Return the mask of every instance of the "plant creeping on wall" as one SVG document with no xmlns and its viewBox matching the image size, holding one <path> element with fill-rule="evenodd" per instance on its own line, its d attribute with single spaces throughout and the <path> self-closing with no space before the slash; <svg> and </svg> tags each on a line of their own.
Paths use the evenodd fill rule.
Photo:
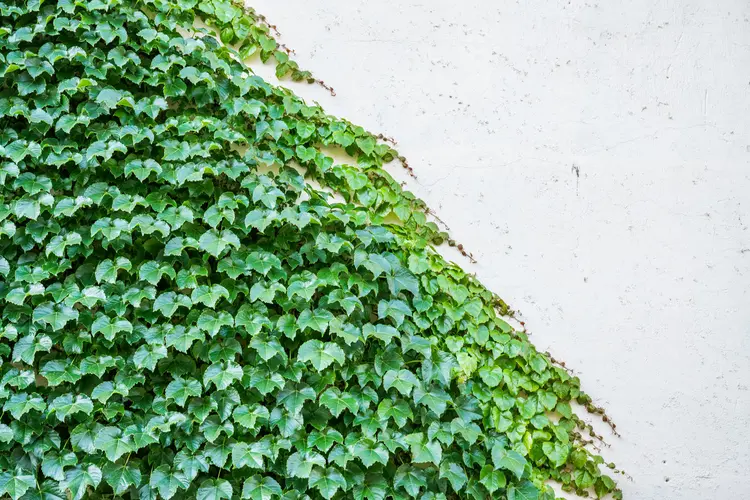
<svg viewBox="0 0 750 500">
<path fill-rule="evenodd" d="M 550 481 L 583 495 L 620 495 L 603 459 L 585 445 L 595 431 L 574 413 L 574 401 L 597 410 L 572 376 L 501 318 L 510 311 L 498 297 L 433 249 L 447 237 L 428 219 L 426 207 L 382 168 L 400 154 L 370 133 L 256 77 L 245 61 L 259 53 L 261 60 L 276 59 L 277 76 L 322 83 L 292 62 L 263 17 L 224 0 L 0 0 L 0 402 L 0 496 L 37 500 L 121 498 L 240 499 L 554 499 Z M 326 153 L 333 147 L 345 150 L 351 165 L 337 163 Z"/>
</svg>

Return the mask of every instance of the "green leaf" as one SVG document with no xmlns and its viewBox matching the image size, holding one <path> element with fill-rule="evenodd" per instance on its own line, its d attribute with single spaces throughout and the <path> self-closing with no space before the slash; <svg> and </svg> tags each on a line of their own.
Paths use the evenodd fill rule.
<svg viewBox="0 0 750 500">
<path fill-rule="evenodd" d="M 524 470 L 527 463 L 526 459 L 516 451 L 505 449 L 502 444 L 496 444 L 491 450 L 493 464 L 499 469 L 505 469 L 513 473 L 519 479 L 523 476 Z"/>
<path fill-rule="evenodd" d="M 245 480 L 243 486 L 241 498 L 243 499 L 258 500 L 270 500 L 275 497 L 281 497 L 283 493 L 279 483 L 274 479 L 270 477 L 262 477 L 258 475 L 255 475 Z"/>
<path fill-rule="evenodd" d="M 480 483 L 485 486 L 488 492 L 492 494 L 500 489 L 505 488 L 506 482 L 506 478 L 502 471 L 497 470 L 491 465 L 487 465 L 482 468 L 480 475 Z"/>
<path fill-rule="evenodd" d="M 303 406 L 305 401 L 314 399 L 316 395 L 314 390 L 306 386 L 302 385 L 295 388 L 286 387 L 278 396 L 278 402 L 283 403 L 287 410 L 292 413 L 299 413 Z"/>
<path fill-rule="evenodd" d="M 37 352 L 48 352 L 52 347 L 52 340 L 46 335 L 37 336 L 33 334 L 28 334 L 17 341 L 13 349 L 12 356 L 13 361 L 16 362 L 21 361 L 29 365 L 35 364 L 34 363 L 35 356 Z"/>
<path fill-rule="evenodd" d="M 333 467 L 324 468 L 322 467 L 315 467 L 311 472 L 308 483 L 310 487 L 315 488 L 319 491 L 320 495 L 327 499 L 331 499 L 339 489 L 346 490 L 347 483 L 344 477 L 337 468 Z"/>
<path fill-rule="evenodd" d="M 412 497 L 418 497 L 420 493 L 421 488 L 425 488 L 427 485 L 426 477 L 423 471 L 410 465 L 405 464 L 399 467 L 394 478 L 394 485 L 398 488 L 402 488 Z"/>
<path fill-rule="evenodd" d="M 383 387 L 387 390 L 393 387 L 394 388 L 403 395 L 408 396 L 411 394 L 413 388 L 419 385 L 420 383 L 417 377 L 411 371 L 404 369 L 399 370 L 388 370 L 383 377 Z"/>
<path fill-rule="evenodd" d="M 81 412 L 89 416 L 93 410 L 93 404 L 91 400 L 88 396 L 81 394 L 76 395 L 70 394 L 59 396 L 53 400 L 49 406 L 50 412 L 55 412 L 56 417 L 62 422 L 69 416 Z"/>
<path fill-rule="evenodd" d="M 270 456 L 270 449 L 267 442 L 263 441 L 252 443 L 244 443 L 246 442 L 235 443 L 232 447 L 232 465 L 236 468 L 248 467 L 252 469 L 257 469 L 264 470 L 264 457 Z"/>
<path fill-rule="evenodd" d="M 86 467 L 80 466 L 65 472 L 65 481 L 60 484 L 64 489 L 70 491 L 72 500 L 81 500 L 86 495 L 88 488 L 97 488 L 102 479 L 102 471 L 95 465 L 87 465 Z"/>
<path fill-rule="evenodd" d="M 172 399 L 180 406 L 184 406 L 185 403 L 188 397 L 199 397 L 202 393 L 202 387 L 199 381 L 192 379 L 185 379 L 177 377 L 168 384 L 165 390 L 165 397 Z"/>
<path fill-rule="evenodd" d="M 191 297 L 193 304 L 203 304 L 213 309 L 216 307 L 216 303 L 223 297 L 224 298 L 229 299 L 229 293 L 226 288 L 217 284 L 209 286 L 205 285 L 200 286 L 193 290 Z"/>
<path fill-rule="evenodd" d="M 160 344 L 154 345 L 141 345 L 136 351 L 133 356 L 133 363 L 138 368 L 145 369 L 152 371 L 156 368 L 156 364 L 158 361 L 167 357 L 168 352 L 165 346 Z"/>
<path fill-rule="evenodd" d="M 387 465 L 389 459 L 389 455 L 388 451 L 384 445 L 368 438 L 362 438 L 353 445 L 352 450 L 353 456 L 361 460 L 365 467 L 370 468 L 376 463 L 380 463 L 383 465 Z"/>
<path fill-rule="evenodd" d="M 167 347 L 173 347 L 180 352 L 187 353 L 193 343 L 197 341 L 201 342 L 205 340 L 205 335 L 199 329 L 209 329 L 209 333 L 216 335 L 219 327 L 212 323 L 210 329 L 205 320 L 202 324 L 199 317 L 198 328 L 194 327 L 185 327 L 181 325 L 176 326 L 168 332 L 165 338 Z M 233 321 L 227 324 L 231 325 Z M 231 319 L 231 316 L 227 315 Z"/>
<path fill-rule="evenodd" d="M 539 491 L 528 479 L 519 485 L 515 485 L 508 488 L 508 500 L 539 500 Z"/>
<path fill-rule="evenodd" d="M 387 281 L 392 293 L 395 295 L 404 290 L 408 291 L 415 296 L 419 296 L 419 283 L 416 277 L 407 269 L 403 267 L 396 267 L 392 273 L 387 274 Z"/>
<path fill-rule="evenodd" d="M 75 453 L 70 452 L 66 453 L 59 453 L 54 450 L 46 452 L 41 466 L 42 472 L 45 476 L 58 481 L 65 481 L 65 468 L 68 467 L 75 466 L 78 461 Z"/>
<path fill-rule="evenodd" d="M 542 449 L 544 453 L 556 468 L 562 467 L 567 461 L 570 450 L 570 445 L 563 445 L 559 443 L 546 442 L 542 444 Z"/>
<path fill-rule="evenodd" d="M 100 91 L 97 97 L 95 102 L 103 106 L 108 109 L 113 108 L 123 99 L 124 93 L 120 91 L 111 88 L 107 88 Z"/>
<path fill-rule="evenodd" d="M 106 259 L 100 262 L 96 267 L 95 276 L 97 283 L 106 282 L 111 283 L 115 283 L 118 271 L 122 269 L 128 271 L 131 269 L 131 263 L 126 257 L 118 257 L 114 262 L 110 259 Z"/>
<path fill-rule="evenodd" d="M 24 473 L 21 471 L 10 473 L 6 472 L 0 473 L 0 492 L 6 494 L 14 500 L 18 500 L 31 488 L 36 485 L 36 479 L 33 475 Z"/>
<path fill-rule="evenodd" d="M 411 317 L 411 310 L 406 302 L 399 300 L 381 300 L 378 304 L 378 318 L 383 319 L 389 317 L 393 319 L 397 326 L 401 325 L 406 317 Z"/>
<path fill-rule="evenodd" d="M 298 360 L 302 362 L 310 362 L 317 371 L 325 370 L 328 367 L 335 361 L 340 365 L 343 365 L 345 361 L 345 352 L 337 345 L 330 342 L 326 343 L 316 340 L 310 340 L 301 345 L 298 352 Z"/>
<path fill-rule="evenodd" d="M 446 411 L 447 404 L 451 402 L 450 396 L 444 391 L 440 389 L 434 388 L 428 391 L 419 386 L 414 388 L 413 397 L 414 401 L 417 403 L 428 407 L 435 415 L 440 416 Z"/>
<path fill-rule="evenodd" d="M 382 341 L 387 345 L 394 339 L 400 338 L 400 334 L 398 330 L 389 325 L 379 324 L 374 325 L 372 324 L 365 324 L 362 330 L 363 335 L 365 338 L 374 337 Z"/>
<path fill-rule="evenodd" d="M 334 317 L 328 310 L 320 309 L 315 309 L 314 311 L 308 310 L 303 311 L 300 315 L 297 323 L 301 331 L 309 328 L 309 329 L 323 333 L 327 330 L 328 326 Z"/>
<path fill-rule="evenodd" d="M 210 479 L 203 481 L 197 491 L 196 500 L 212 500 L 231 499 L 233 491 L 231 484 L 227 481 L 222 479 Z"/>
<path fill-rule="evenodd" d="M 104 452 L 108 460 L 114 462 L 123 455 L 134 451 L 132 440 L 129 436 L 124 436 L 121 430 L 115 427 L 104 427 L 98 431 L 93 444 L 96 449 Z"/>
<path fill-rule="evenodd" d="M 153 307 L 153 311 L 158 311 L 163 315 L 170 318 L 175 314 L 180 307 L 189 309 L 193 306 L 190 298 L 185 295 L 179 294 L 172 292 L 166 292 L 159 295 L 154 302 Z"/>
<path fill-rule="evenodd" d="M 348 410 L 352 413 L 356 413 L 358 408 L 358 404 L 356 400 L 353 396 L 334 387 L 331 387 L 324 392 L 320 397 L 320 404 L 328 408 L 334 416 L 338 417 L 344 410 Z"/>
<path fill-rule="evenodd" d="M 162 465 L 153 470 L 150 476 L 149 483 L 150 487 L 156 489 L 161 497 L 167 500 L 171 498 L 177 493 L 178 489 L 186 489 L 190 483 L 183 472 L 171 470 L 168 465 Z"/>
<path fill-rule="evenodd" d="M 206 370 L 203 377 L 203 383 L 206 388 L 209 384 L 213 384 L 217 390 L 223 390 L 230 386 L 235 381 L 241 379 L 243 375 L 243 371 L 241 367 L 230 361 L 220 363 L 215 363 L 209 366 Z"/>
<path fill-rule="evenodd" d="M 306 479 L 310 477 L 314 466 L 325 467 L 326 461 L 323 456 L 313 451 L 308 451 L 304 453 L 300 452 L 295 452 L 288 457 L 286 465 L 286 471 L 289 476 Z"/>
<path fill-rule="evenodd" d="M 52 327 L 53 332 L 63 329 L 68 322 L 78 319 L 79 315 L 78 311 L 70 307 L 63 304 L 55 304 L 51 302 L 46 302 L 36 307 L 33 312 L 32 320 Z"/>
<path fill-rule="evenodd" d="M 14 436 L 13 431 L 8 425 L 4 424 L 0 424 L 0 443 L 7 443 L 13 440 Z"/>
<path fill-rule="evenodd" d="M 206 232 L 200 237 L 198 241 L 200 249 L 207 252 L 215 257 L 220 255 L 229 247 L 239 248 L 240 245 L 239 240 L 235 234 L 231 230 L 226 230 L 219 232 L 213 229 Z"/>
<path fill-rule="evenodd" d="M 439 442 L 427 440 L 422 433 L 415 433 L 407 436 L 406 440 L 410 447 L 410 450 L 412 454 L 412 462 L 417 463 L 432 463 L 436 465 L 439 465 L 442 459 L 442 449 Z"/>
<path fill-rule="evenodd" d="M 439 477 L 442 479 L 446 479 L 450 482 L 451 486 L 455 492 L 459 492 L 465 485 L 468 479 L 466 473 L 461 465 L 446 460 L 441 463 L 439 471 Z"/>
<path fill-rule="evenodd" d="M 104 480 L 113 490 L 115 494 L 119 495 L 125 492 L 131 487 L 138 487 L 141 482 L 141 473 L 139 469 L 132 465 L 125 464 L 107 463 L 102 470 Z"/>
<path fill-rule="evenodd" d="M 404 427 L 408 420 L 413 420 L 413 413 L 411 407 L 405 401 L 400 400 L 395 403 L 388 399 L 384 399 L 379 403 L 377 412 L 380 419 L 387 420 L 391 417 L 399 428 Z"/>
</svg>

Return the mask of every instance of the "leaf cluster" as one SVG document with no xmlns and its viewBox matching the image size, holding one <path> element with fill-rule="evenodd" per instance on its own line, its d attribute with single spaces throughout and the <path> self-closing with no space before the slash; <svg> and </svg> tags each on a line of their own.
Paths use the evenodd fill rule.
<svg viewBox="0 0 750 500">
<path fill-rule="evenodd" d="M 501 317 L 508 310 L 494 294 L 432 249 L 446 237 L 425 217 L 425 206 L 381 168 L 399 155 L 368 132 L 258 78 L 243 61 L 254 54 L 277 59 L 279 76 L 309 79 L 281 50 L 254 13 L 224 0 L 6 0 L 0 2 L 0 180 L 0 496 L 28 500 L 107 498 L 287 499 L 352 498 L 359 500 L 462 498 L 554 499 L 549 478 L 580 494 L 620 494 L 611 478 L 599 470 L 604 459 L 588 451 L 581 433 L 590 429 L 571 410 L 571 402 L 589 403 L 577 379 L 539 352 Z M 342 147 L 354 165 L 336 164 L 325 150 Z"/>
</svg>

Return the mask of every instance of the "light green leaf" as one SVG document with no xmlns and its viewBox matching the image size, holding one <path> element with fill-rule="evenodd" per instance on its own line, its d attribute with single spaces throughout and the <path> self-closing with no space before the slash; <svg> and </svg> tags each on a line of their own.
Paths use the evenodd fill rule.
<svg viewBox="0 0 750 500">
<path fill-rule="evenodd" d="M 43 324 L 51 326 L 53 331 L 61 330 L 67 323 L 78 319 L 79 315 L 78 311 L 64 304 L 55 304 L 51 302 L 46 302 L 37 306 L 33 312 L 32 320 Z"/>
<path fill-rule="evenodd" d="M 126 491 L 131 487 L 138 487 L 141 482 L 141 471 L 133 465 L 110 463 L 104 465 L 102 471 L 104 480 L 113 490 L 115 494 L 120 495 Z"/>
<path fill-rule="evenodd" d="M 123 455 L 134 451 L 132 440 L 131 436 L 124 436 L 121 430 L 115 427 L 104 427 L 98 431 L 94 443 L 94 448 L 104 452 L 108 460 L 114 462 Z"/>
<path fill-rule="evenodd" d="M 172 399 L 180 406 L 184 406 L 185 403 L 188 397 L 199 397 L 202 393 L 202 386 L 199 381 L 192 379 L 185 379 L 177 377 L 168 384 L 165 390 L 165 397 Z"/>
<path fill-rule="evenodd" d="M 383 386 L 387 391 L 392 387 L 394 388 L 403 395 L 408 396 L 411 394 L 413 388 L 421 383 L 414 373 L 405 369 L 387 371 L 383 377 Z"/>
<path fill-rule="evenodd" d="M 66 453 L 60 453 L 55 450 L 52 450 L 45 453 L 41 468 L 44 475 L 57 481 L 65 481 L 65 468 L 76 465 L 78 461 L 75 453 L 70 452 Z"/>
<path fill-rule="evenodd" d="M 496 468 L 510 470 L 519 480 L 522 476 L 527 463 L 525 458 L 520 454 L 514 450 L 507 449 L 501 444 L 496 444 L 492 449 L 492 461 Z"/>
<path fill-rule="evenodd" d="M 339 365 L 343 365 L 345 360 L 345 353 L 337 344 L 330 342 L 324 343 L 317 340 L 309 340 L 300 346 L 298 353 L 298 360 L 302 362 L 310 362 L 317 371 L 325 370 L 328 367 L 335 361 L 339 363 Z"/>
<path fill-rule="evenodd" d="M 339 489 L 346 490 L 347 483 L 344 477 L 336 467 L 330 467 L 326 468 L 320 467 L 314 467 L 309 478 L 308 483 L 311 488 L 316 488 L 323 497 L 327 499 L 331 499 Z"/>
<path fill-rule="evenodd" d="M 508 488 L 508 500 L 539 500 L 539 491 L 528 479 L 519 485 L 515 485 Z"/>
<path fill-rule="evenodd" d="M 324 334 L 328 327 L 328 326 L 333 319 L 333 314 L 324 309 L 315 309 L 314 311 L 308 310 L 304 310 L 300 315 L 297 323 L 301 331 L 307 328 Z"/>
<path fill-rule="evenodd" d="M 567 461 L 570 450 L 570 445 L 565 445 L 558 443 L 546 442 L 542 444 L 542 450 L 556 468 L 562 467 Z"/>
<path fill-rule="evenodd" d="M 66 472 L 65 479 L 61 484 L 64 489 L 69 491 L 73 500 L 81 500 L 86 495 L 88 488 L 97 488 L 102 479 L 102 471 L 95 465 L 88 465 L 84 467 L 80 466 Z"/>
<path fill-rule="evenodd" d="M 328 408 L 334 416 L 338 417 L 344 410 L 349 410 L 351 413 L 355 414 L 358 408 L 358 404 L 355 398 L 347 392 L 341 392 L 338 388 L 332 387 L 323 392 L 320 397 L 320 404 Z"/>
<path fill-rule="evenodd" d="M 506 478 L 503 472 L 495 469 L 492 465 L 485 465 L 482 469 L 480 475 L 480 483 L 492 494 L 496 491 L 505 487 L 506 483 Z"/>
<path fill-rule="evenodd" d="M 150 487 L 158 490 L 160 496 L 167 500 L 171 499 L 175 495 L 179 489 L 186 489 L 190 483 L 185 475 L 182 471 L 171 471 L 168 465 L 162 465 L 153 470 L 150 477 L 149 482 Z"/>
<path fill-rule="evenodd" d="M 203 377 L 203 385 L 208 388 L 209 384 L 213 384 L 217 390 L 223 390 L 230 386 L 233 382 L 242 378 L 243 374 L 242 368 L 238 365 L 230 361 L 220 363 L 215 363 L 209 366 L 206 370 Z"/>
<path fill-rule="evenodd" d="M 270 477 L 262 477 L 258 475 L 255 475 L 245 480 L 243 486 L 241 498 L 243 499 L 258 500 L 270 500 L 275 497 L 281 497 L 283 493 L 279 483 L 274 479 Z"/>
<path fill-rule="evenodd" d="M 49 412 L 55 412 L 56 417 L 62 422 L 66 417 L 80 412 L 89 415 L 93 410 L 93 404 L 90 398 L 84 394 L 72 395 L 74 394 L 65 394 L 54 399 L 49 406 Z"/>
<path fill-rule="evenodd" d="M 197 491 L 196 500 L 212 500 L 231 499 L 233 491 L 231 484 L 227 481 L 222 479 L 210 479 L 203 481 Z"/>
</svg>

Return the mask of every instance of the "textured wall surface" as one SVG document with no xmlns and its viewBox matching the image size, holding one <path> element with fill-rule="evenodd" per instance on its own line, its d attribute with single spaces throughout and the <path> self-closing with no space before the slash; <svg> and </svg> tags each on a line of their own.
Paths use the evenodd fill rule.
<svg viewBox="0 0 750 500">
<path fill-rule="evenodd" d="M 521 312 L 537 346 L 564 360 L 582 377 L 584 388 L 613 415 L 622 439 L 605 432 L 612 446 L 602 451 L 634 478 L 620 480 L 628 500 L 719 500 L 750 497 L 750 158 L 750 4 L 745 0 L 638 0 L 631 2 L 448 0 L 250 0 L 282 33 L 281 41 L 297 50 L 297 60 L 336 89 L 335 99 L 319 88 L 294 86 L 304 97 L 319 101 L 330 112 L 396 138 L 419 178 L 407 186 L 429 203 L 480 263 L 474 265 L 459 256 L 454 258 Z"/>
</svg>

